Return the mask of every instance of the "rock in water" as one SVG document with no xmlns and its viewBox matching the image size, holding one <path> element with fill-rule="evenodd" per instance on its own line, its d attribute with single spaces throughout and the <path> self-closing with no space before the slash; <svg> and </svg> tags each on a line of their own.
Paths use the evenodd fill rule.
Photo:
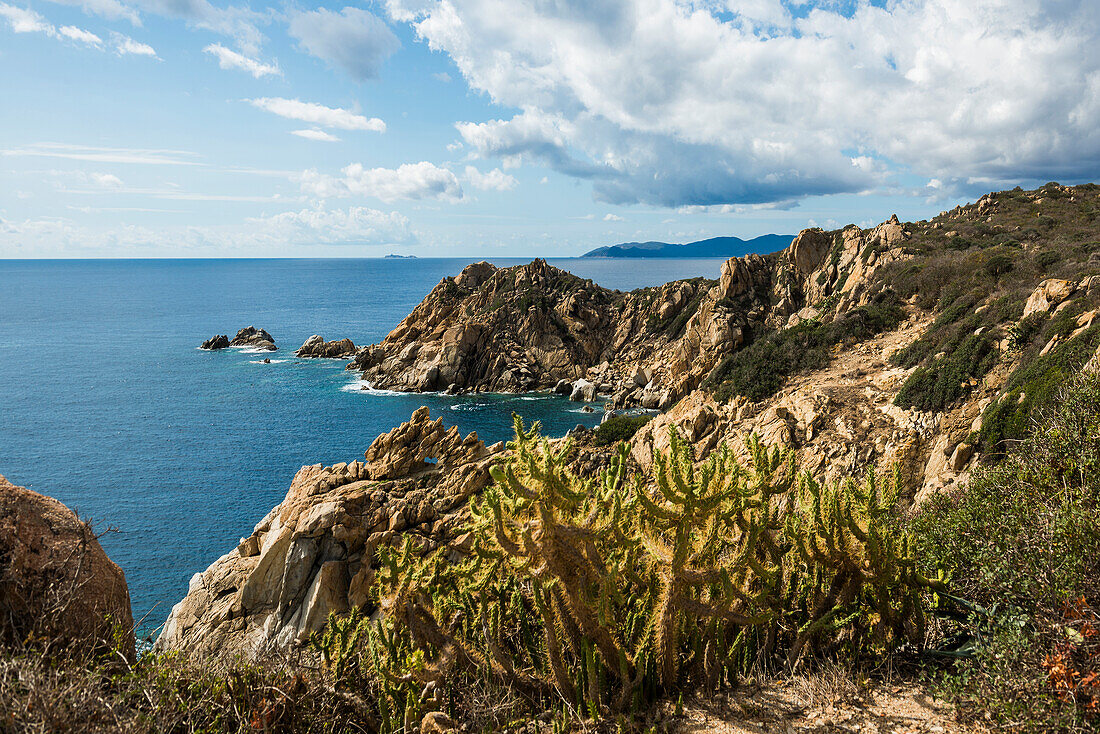
<svg viewBox="0 0 1100 734">
<path fill-rule="evenodd" d="M 11 484 L 0 475 L 0 639 L 21 641 L 33 633 L 68 643 L 95 645 L 112 642 L 115 625 L 123 631 L 122 652 L 132 658 L 134 654 L 133 622 L 128 589 L 123 571 L 107 557 L 90 527 L 59 501 Z"/>
<path fill-rule="evenodd" d="M 326 341 L 319 335 L 313 335 L 306 340 L 296 353 L 297 357 L 310 358 L 349 358 L 355 356 L 357 349 L 354 343 L 348 338 L 340 340 Z"/>
<path fill-rule="evenodd" d="M 501 443 L 489 448 L 472 433 L 463 438 L 456 428 L 445 429 L 440 418 L 432 422 L 426 406 L 415 411 L 410 421 L 377 438 L 365 454 L 366 462 L 304 467 L 296 474 L 286 498 L 234 549 L 192 579 L 186 597 L 174 608 L 155 646 L 161 650 L 179 650 L 198 657 L 255 656 L 269 649 L 285 649 L 304 642 L 325 624 L 330 612 L 342 613 L 354 606 L 366 606 L 378 546 L 401 544 L 406 532 L 417 539 L 422 553 L 448 545 L 458 554 L 464 546 L 461 531 L 468 521 L 468 498 L 490 484 L 489 467 L 503 450 Z"/>
<path fill-rule="evenodd" d="M 238 331 L 235 337 L 230 341 L 229 346 L 248 347 L 270 351 L 275 351 L 277 348 L 271 335 L 263 329 L 258 329 L 253 326 L 249 326 Z"/>
<path fill-rule="evenodd" d="M 217 335 L 202 343 L 200 348 L 206 350 L 218 350 L 226 348 L 230 346 L 230 342 L 227 335 Z"/>
</svg>

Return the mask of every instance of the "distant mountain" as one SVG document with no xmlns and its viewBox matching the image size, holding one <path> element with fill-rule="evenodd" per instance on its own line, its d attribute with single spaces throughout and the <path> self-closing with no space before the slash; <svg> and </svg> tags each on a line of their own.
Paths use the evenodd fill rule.
<svg viewBox="0 0 1100 734">
<path fill-rule="evenodd" d="M 736 237 L 716 237 L 685 244 L 677 244 L 653 241 L 645 242 L 631 242 L 597 248 L 586 253 L 581 257 L 592 258 L 726 258 L 754 253 L 765 254 L 779 250 L 789 245 L 794 237 L 790 235 L 767 234 L 746 241 Z"/>
</svg>

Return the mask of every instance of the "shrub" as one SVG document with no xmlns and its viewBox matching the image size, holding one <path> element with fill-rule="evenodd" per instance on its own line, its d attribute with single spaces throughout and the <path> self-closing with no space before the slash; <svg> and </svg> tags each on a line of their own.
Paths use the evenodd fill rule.
<svg viewBox="0 0 1100 734">
<path fill-rule="evenodd" d="M 629 441 L 640 428 L 652 419 L 653 415 L 640 415 L 636 416 L 614 416 L 601 423 L 594 431 L 594 443 L 599 446 L 609 446 L 624 441 Z"/>
<path fill-rule="evenodd" d="M 897 326 L 904 317 L 904 312 L 896 296 L 887 292 L 868 305 L 854 309 L 825 324 L 818 321 L 802 322 L 792 328 L 770 332 L 740 351 L 726 357 L 715 369 L 704 384 L 715 393 L 716 399 L 723 402 L 736 395 L 743 395 L 753 401 L 765 400 L 779 390 L 786 378 L 799 372 L 825 367 L 831 359 L 831 349 L 839 344 L 852 344 Z"/>
<path fill-rule="evenodd" d="M 911 523 L 926 573 L 939 566 L 947 571 L 953 595 L 964 599 L 971 614 L 945 630 L 949 636 L 968 637 L 976 643 L 976 654 L 946 672 L 941 688 L 959 703 L 962 711 L 978 716 L 988 713 L 995 723 L 1020 731 L 1079 730 L 1091 716 L 1095 725 L 1098 701 L 1089 683 L 1100 678 L 1100 655 L 1095 628 L 1100 602 L 1100 377 L 1089 373 L 1067 384 L 1031 424 L 1029 437 L 1013 448 L 999 465 L 978 470 L 965 490 L 934 498 Z"/>
</svg>

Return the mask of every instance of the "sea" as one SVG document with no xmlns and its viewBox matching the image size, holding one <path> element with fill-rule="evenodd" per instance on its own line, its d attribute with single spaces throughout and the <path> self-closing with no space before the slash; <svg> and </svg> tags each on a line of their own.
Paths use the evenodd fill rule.
<svg viewBox="0 0 1100 734">
<path fill-rule="evenodd" d="M 345 360 L 300 360 L 292 353 L 312 334 L 369 345 L 383 339 L 443 277 L 460 273 L 468 259 L 89 260 L 69 261 L 0 260 L 0 472 L 13 483 L 59 499 L 94 526 L 106 551 L 125 572 L 140 633 L 151 636 L 186 592 L 189 579 L 236 545 L 283 497 L 300 466 L 355 461 L 378 435 L 405 421 L 418 406 L 428 405 L 432 416 L 491 442 L 511 438 L 513 412 L 542 423 L 546 435 L 561 435 L 578 424 L 594 426 L 602 416 L 552 394 L 451 396 L 363 390 L 356 373 L 345 371 Z M 717 278 L 722 260 L 550 259 L 550 263 L 609 288 L 627 290 L 695 276 Z M 198 349 L 199 343 L 220 332 L 231 336 L 248 324 L 270 331 L 280 349 L 270 354 L 234 348 L 212 353 Z M 497 259 L 500 267 L 528 261 Z"/>
</svg>

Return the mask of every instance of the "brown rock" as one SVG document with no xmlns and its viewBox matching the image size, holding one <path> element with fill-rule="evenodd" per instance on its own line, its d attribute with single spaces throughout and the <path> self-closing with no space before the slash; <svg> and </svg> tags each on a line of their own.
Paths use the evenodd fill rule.
<svg viewBox="0 0 1100 734">
<path fill-rule="evenodd" d="M 0 591 L 0 637 L 22 641 L 31 632 L 80 645 L 111 643 L 115 625 L 123 631 L 122 652 L 132 658 L 134 653 L 133 623 L 128 589 L 123 571 L 107 557 L 91 528 L 59 501 L 13 485 L 0 475 Z"/>
</svg>

